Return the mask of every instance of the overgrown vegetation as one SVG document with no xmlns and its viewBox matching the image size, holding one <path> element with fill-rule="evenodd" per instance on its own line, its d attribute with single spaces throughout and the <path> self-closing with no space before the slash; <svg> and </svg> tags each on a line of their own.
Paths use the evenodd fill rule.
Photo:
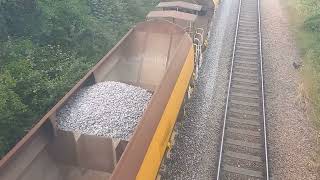
<svg viewBox="0 0 320 180">
<path fill-rule="evenodd" d="M 310 112 L 318 127 L 320 127 L 320 0 L 290 0 L 287 5 L 289 5 L 289 9 L 293 28 L 294 29 L 304 62 L 303 72 L 304 80 L 304 85 L 306 88 L 308 101 L 310 102 L 312 106 Z"/>
<path fill-rule="evenodd" d="M 146 14 L 155 4 L 157 0 L 55 0 L 0 0 L 0 158 L 33 126 L 39 118 L 63 96 L 89 68 L 93 66 L 128 30 L 135 23 L 144 19 Z"/>
</svg>

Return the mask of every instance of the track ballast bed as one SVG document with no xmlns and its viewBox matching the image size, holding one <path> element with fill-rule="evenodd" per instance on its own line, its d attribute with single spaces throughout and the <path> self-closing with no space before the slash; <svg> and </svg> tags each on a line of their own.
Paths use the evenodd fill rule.
<svg viewBox="0 0 320 180">
<path fill-rule="evenodd" d="M 265 119 L 264 96 L 261 43 L 260 20 L 260 8 L 259 0 L 240 0 L 237 24 L 230 75 L 224 120 L 219 159 L 218 166 L 217 179 L 269 179 L 267 151 L 266 130 Z"/>
</svg>

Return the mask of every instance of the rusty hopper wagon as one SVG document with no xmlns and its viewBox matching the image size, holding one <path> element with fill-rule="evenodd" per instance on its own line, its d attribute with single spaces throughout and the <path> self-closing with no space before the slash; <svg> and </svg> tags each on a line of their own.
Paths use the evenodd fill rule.
<svg viewBox="0 0 320 180">
<path fill-rule="evenodd" d="M 188 16 L 189 13 L 190 14 L 196 15 L 196 19 L 194 22 L 194 27 L 197 29 L 202 28 L 203 32 L 204 39 L 206 39 L 212 18 L 214 13 L 215 7 L 219 2 L 219 0 L 188 0 L 184 1 L 166 0 L 161 0 L 161 2 L 155 7 L 158 9 L 162 10 L 164 14 L 169 11 L 175 11 L 185 13 L 187 14 L 182 14 L 178 15 L 181 17 Z"/>
<path fill-rule="evenodd" d="M 162 0 L 156 7 L 156 11 L 151 11 L 147 16 L 147 20 L 154 19 L 162 19 L 167 20 L 176 24 L 180 26 L 186 30 L 192 38 L 194 43 L 195 55 L 195 79 L 197 79 L 198 71 L 202 64 L 203 60 L 202 55 L 208 45 L 207 41 L 209 37 L 210 33 L 210 29 L 215 7 L 219 0 L 196 0 L 182 1 L 166 0 Z"/>
<path fill-rule="evenodd" d="M 139 23 L 127 33 L 117 45 L 101 60 L 54 106 L 28 133 L 0 162 L 0 180 L 90 180 L 113 179 L 154 179 L 157 174 L 158 169 L 165 151 L 181 105 L 185 96 L 193 72 L 194 62 L 194 55 L 192 41 L 188 34 L 180 27 L 170 22 L 157 20 Z M 56 114 L 73 95 L 83 87 L 110 80 L 142 87 L 153 93 L 152 97 L 129 142 L 122 140 L 83 134 L 58 129 L 56 123 Z"/>
<path fill-rule="evenodd" d="M 203 39 L 206 39 L 211 22 L 214 12 L 214 2 L 212 1 L 208 1 L 204 7 L 204 5 L 187 2 L 181 1 L 164 1 L 166 2 L 161 2 L 155 7 L 160 10 L 161 8 L 162 12 L 158 11 L 152 12 L 147 16 L 171 17 L 177 19 L 181 22 L 183 20 L 184 20 L 190 23 L 190 27 L 188 27 L 191 33 L 195 35 L 197 34 L 194 33 L 200 33 Z M 172 13 L 175 11 L 177 13 Z M 182 25 L 183 27 L 183 22 Z"/>
</svg>

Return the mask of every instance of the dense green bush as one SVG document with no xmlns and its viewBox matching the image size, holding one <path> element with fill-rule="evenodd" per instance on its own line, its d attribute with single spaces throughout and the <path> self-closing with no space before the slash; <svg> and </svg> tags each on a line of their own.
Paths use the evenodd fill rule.
<svg viewBox="0 0 320 180">
<path fill-rule="evenodd" d="M 0 157 L 4 155 L 33 125 L 36 121 L 66 93 L 120 38 L 138 21 L 144 20 L 146 13 L 155 6 L 156 0 L 59 0 L 0 0 Z"/>
<path fill-rule="evenodd" d="M 320 14 L 318 14 L 307 18 L 304 23 L 305 28 L 309 31 L 314 32 L 320 32 Z"/>
</svg>

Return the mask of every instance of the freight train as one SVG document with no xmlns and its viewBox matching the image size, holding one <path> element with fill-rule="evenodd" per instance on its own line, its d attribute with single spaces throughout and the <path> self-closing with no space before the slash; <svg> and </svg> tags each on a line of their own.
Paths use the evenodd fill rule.
<svg viewBox="0 0 320 180">
<path fill-rule="evenodd" d="M 155 10 L 148 14 L 145 21 L 137 24 L 69 91 L 0 161 L 0 180 L 100 180 L 104 179 L 121 180 L 129 180 L 134 179 L 149 180 L 157 178 L 159 169 L 166 152 L 170 144 L 170 140 L 177 117 L 183 109 L 185 100 L 189 98 L 199 69 L 202 63 L 202 53 L 205 49 L 210 25 L 217 2 L 209 0 L 200 0 L 196 1 L 164 1 L 159 3 Z M 152 93 L 151 99 L 129 140 L 84 134 L 76 132 L 59 129 L 57 125 L 57 114 L 72 97 L 83 88 L 105 81 L 115 81 L 141 87 Z"/>
</svg>

